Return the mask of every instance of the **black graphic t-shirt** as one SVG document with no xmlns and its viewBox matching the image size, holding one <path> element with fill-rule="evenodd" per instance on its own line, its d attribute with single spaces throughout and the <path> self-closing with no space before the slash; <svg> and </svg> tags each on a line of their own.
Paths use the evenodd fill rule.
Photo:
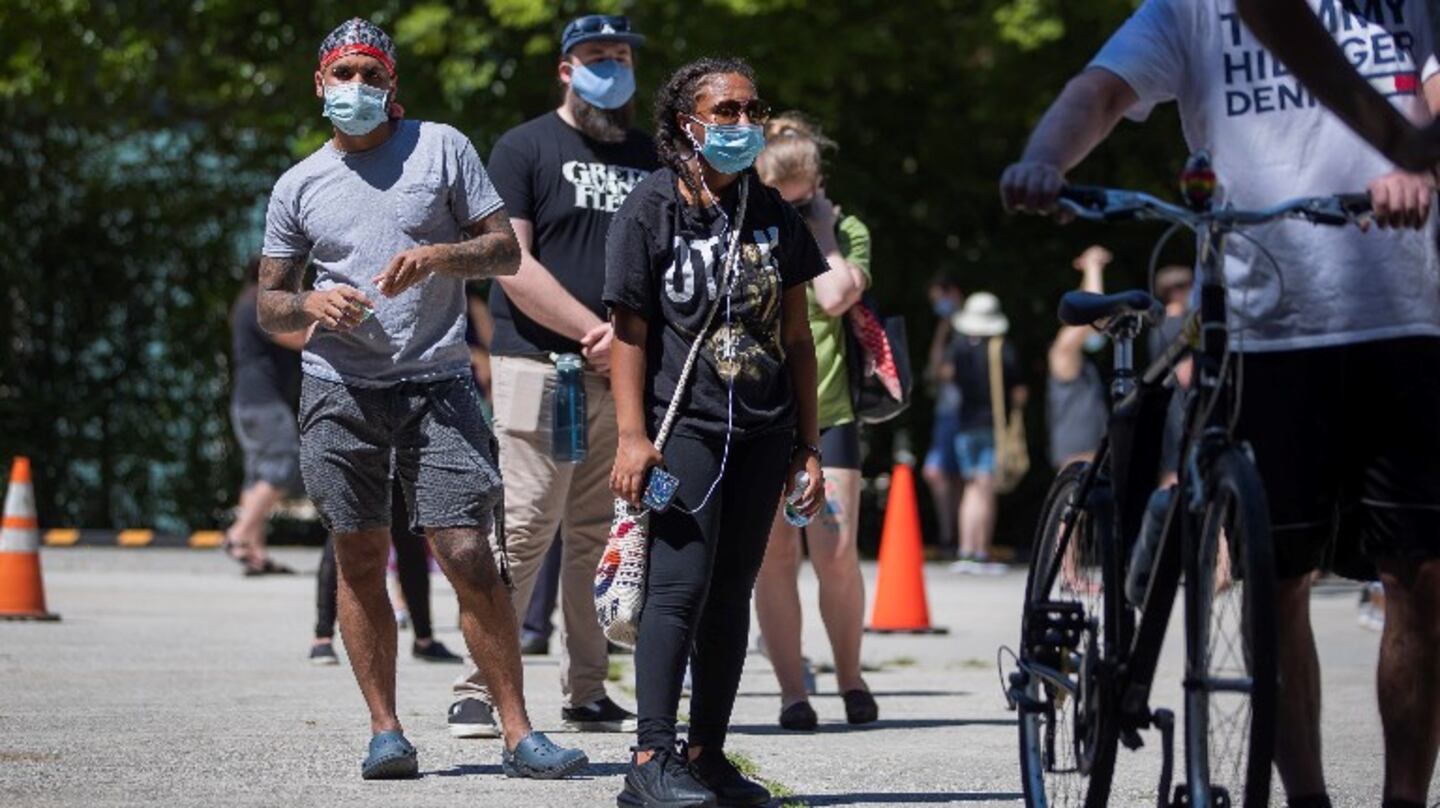
<svg viewBox="0 0 1440 808">
<path fill-rule="evenodd" d="M 736 217 L 741 182 L 735 182 L 720 196 L 725 215 L 713 208 L 704 211 L 684 204 L 677 187 L 677 174 L 664 167 L 639 185 L 613 220 L 608 238 L 604 303 L 633 310 L 648 322 L 646 399 L 652 437 L 665 414 L 692 343 L 716 299 L 722 300 L 702 347 L 673 432 L 722 440 L 726 433 L 732 384 L 734 436 L 747 437 L 795 426 L 794 398 L 781 339 L 781 293 L 816 276 L 827 266 L 802 217 L 750 171 L 748 211 L 741 229 L 740 258 L 726 289 L 719 288 L 728 241 L 727 221 Z"/>
<path fill-rule="evenodd" d="M 530 221 L 534 227 L 532 253 L 569 293 L 603 319 L 607 316 L 601 298 L 604 283 L 605 237 L 611 220 L 632 189 L 657 166 L 653 141 L 648 135 L 633 129 L 621 144 L 607 144 L 589 139 L 553 111 L 516 127 L 502 136 L 491 152 L 488 172 L 511 217 Z M 508 299 L 501 284 L 494 283 L 489 298 L 495 324 L 492 353 L 503 356 L 551 352 L 579 352 L 578 344 L 536 323 Z"/>
<path fill-rule="evenodd" d="M 953 368 L 953 380 L 961 392 L 960 429 L 967 431 L 992 429 L 993 425 L 989 342 L 990 338 L 960 335 L 949 344 L 947 359 Z M 1008 393 L 1023 383 L 1018 353 L 1013 343 L 1007 339 L 1001 345 L 1002 380 L 1008 401 Z"/>
</svg>

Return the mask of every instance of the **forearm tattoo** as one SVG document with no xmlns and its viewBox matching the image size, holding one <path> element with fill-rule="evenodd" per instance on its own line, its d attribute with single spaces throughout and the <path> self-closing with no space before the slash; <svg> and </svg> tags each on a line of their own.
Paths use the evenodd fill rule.
<svg viewBox="0 0 1440 808">
<path fill-rule="evenodd" d="M 299 257 L 285 258 L 262 257 L 259 268 L 258 296 L 257 300 L 258 320 L 261 327 L 270 333 L 284 333 L 302 330 L 311 325 L 313 319 L 304 311 L 303 304 L 307 293 L 300 291 L 308 260 Z"/>
<path fill-rule="evenodd" d="M 449 276 L 465 279 L 477 279 L 513 274 L 519 269 L 520 249 L 507 215 L 501 210 L 464 229 L 465 239 L 455 244 L 437 245 L 435 257 L 438 263 L 437 271 Z"/>
</svg>

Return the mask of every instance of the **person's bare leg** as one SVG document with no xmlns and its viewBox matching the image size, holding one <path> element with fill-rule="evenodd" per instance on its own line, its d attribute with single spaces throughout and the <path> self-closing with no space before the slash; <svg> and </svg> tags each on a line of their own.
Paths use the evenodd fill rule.
<svg viewBox="0 0 1440 808">
<path fill-rule="evenodd" d="M 338 575 L 337 600 L 339 625 L 353 672 L 370 712 L 372 733 L 402 729 L 396 713 L 396 624 L 386 591 L 385 577 L 390 540 L 388 527 L 372 530 L 334 535 L 333 539 Z"/>
<path fill-rule="evenodd" d="M 802 652 L 802 609 L 799 597 L 797 578 L 801 555 L 801 544 L 798 530 L 786 522 L 777 509 L 763 563 L 757 577 L 754 596 L 757 619 L 767 652 L 781 690 L 782 708 L 808 699 L 804 680 Z"/>
<path fill-rule="evenodd" d="M 532 731 L 525 705 L 517 622 L 509 591 L 498 571 L 487 536 L 476 528 L 426 528 L 436 558 L 455 590 L 460 608 L 460 626 L 468 648 L 494 701 L 507 749 L 512 749 Z"/>
<path fill-rule="evenodd" d="M 254 483 L 242 491 L 235 521 L 227 531 L 227 538 L 241 550 L 238 560 L 258 564 L 267 558 L 267 545 L 266 526 L 275 508 L 284 497 L 284 491 L 262 480 Z"/>
<path fill-rule="evenodd" d="M 863 577 L 860 571 L 857 546 L 859 492 L 861 475 L 857 469 L 825 468 L 827 506 L 807 528 L 808 546 L 819 584 L 819 605 L 834 657 L 838 687 L 843 692 L 868 689 L 862 677 L 861 663 L 865 594 Z"/>
<path fill-rule="evenodd" d="M 1310 594 L 1312 575 L 1306 575 L 1277 581 L 1278 629 L 1278 669 L 1280 684 L 1276 719 L 1281 731 L 1276 733 L 1275 764 L 1288 795 L 1295 798 L 1325 793 L 1320 730 L 1321 702 L 1321 679 L 1310 615 Z"/>
<path fill-rule="evenodd" d="M 968 557 L 987 557 L 995 525 L 996 498 L 992 475 L 980 474 L 966 480 L 959 509 L 962 555 Z"/>
<path fill-rule="evenodd" d="M 957 512 L 958 507 L 954 497 L 955 486 L 951 475 L 942 468 L 928 465 L 922 469 L 922 477 L 930 490 L 936 514 L 939 531 L 939 547 L 953 551 L 959 547 L 956 532 Z"/>
<path fill-rule="evenodd" d="M 1407 569 L 1390 561 L 1381 565 L 1381 577 L 1387 599 L 1377 683 L 1385 746 L 1385 798 L 1424 804 L 1440 747 L 1440 618 L 1440 559 L 1433 559 Z"/>
</svg>

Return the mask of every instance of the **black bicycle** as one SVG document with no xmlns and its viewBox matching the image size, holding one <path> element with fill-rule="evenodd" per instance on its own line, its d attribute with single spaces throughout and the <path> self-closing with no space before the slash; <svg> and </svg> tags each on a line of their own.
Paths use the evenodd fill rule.
<svg viewBox="0 0 1440 808">
<path fill-rule="evenodd" d="M 1107 805 L 1119 742 L 1133 750 L 1142 746 L 1141 729 L 1160 730 L 1163 760 L 1156 805 L 1204 808 L 1269 805 L 1277 685 L 1274 562 L 1266 498 L 1248 446 L 1233 437 L 1244 365 L 1230 347 L 1223 268 L 1226 239 L 1240 228 L 1290 217 L 1325 225 L 1359 224 L 1370 213 L 1369 197 L 1363 194 L 1293 199 L 1263 210 L 1212 209 L 1213 175 L 1203 154 L 1191 158 L 1183 184 L 1189 207 L 1170 204 L 1140 192 L 1071 186 L 1061 194 L 1061 205 L 1080 218 L 1098 221 L 1161 221 L 1196 232 L 1200 301 L 1181 333 L 1142 374 L 1134 370 L 1133 342 L 1163 312 L 1160 303 L 1145 290 L 1103 295 L 1072 291 L 1061 300 L 1058 317 L 1069 326 L 1093 325 L 1113 340 L 1114 363 L 1109 426 L 1093 462 L 1072 464 L 1059 472 L 1044 502 L 1033 547 L 1016 668 L 1008 678 L 1007 698 L 1019 714 L 1020 759 L 1026 803 L 1033 808 Z M 1183 577 L 1185 584 L 1185 783 L 1172 790 L 1174 716 L 1170 710 L 1150 708 L 1150 696 L 1165 633 Z M 1188 358 L 1194 362 L 1178 482 L 1157 491 L 1163 429 L 1177 367 Z"/>
</svg>

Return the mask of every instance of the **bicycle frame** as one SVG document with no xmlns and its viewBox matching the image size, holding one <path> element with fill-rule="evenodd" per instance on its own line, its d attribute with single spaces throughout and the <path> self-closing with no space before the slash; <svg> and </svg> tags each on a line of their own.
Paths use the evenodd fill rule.
<svg viewBox="0 0 1440 808">
<path fill-rule="evenodd" d="M 1191 314 L 1181 335 L 1137 378 L 1133 368 L 1133 341 L 1140 331 L 1138 316 L 1127 323 L 1120 318 L 1106 330 L 1114 337 L 1115 377 L 1111 391 L 1113 407 L 1107 433 L 1078 488 L 1075 506 L 1087 501 L 1098 484 L 1113 488 L 1115 530 L 1107 531 L 1102 540 L 1116 543 L 1112 564 L 1129 557 L 1130 541 L 1138 536 L 1146 504 L 1159 476 L 1161 434 L 1172 389 L 1166 383 L 1180 362 L 1193 356 L 1196 393 L 1189 403 L 1177 492 L 1168 509 L 1138 624 L 1128 605 L 1108 596 L 1105 615 L 1107 636 L 1115 638 L 1114 694 L 1118 697 L 1122 732 L 1129 733 L 1152 726 L 1149 698 L 1179 586 L 1185 553 L 1197 552 L 1199 525 L 1188 504 L 1204 499 L 1194 488 L 1204 479 L 1198 472 L 1231 442 L 1224 407 L 1216 406 L 1226 391 L 1223 378 L 1228 339 L 1227 313 L 1223 269 L 1224 244 L 1231 227 L 1213 222 L 1202 237 L 1197 276 L 1200 288 L 1200 310 Z M 1060 573 L 1076 521 L 1067 520 L 1042 591 L 1048 591 Z M 1190 446 L 1197 418 L 1205 418 L 1198 442 Z M 1187 671 L 1187 688 L 1196 680 L 1197 672 Z M 1073 690 L 1068 680 L 1056 684 Z M 1193 344 L 1197 325 L 1200 345 Z"/>
</svg>

